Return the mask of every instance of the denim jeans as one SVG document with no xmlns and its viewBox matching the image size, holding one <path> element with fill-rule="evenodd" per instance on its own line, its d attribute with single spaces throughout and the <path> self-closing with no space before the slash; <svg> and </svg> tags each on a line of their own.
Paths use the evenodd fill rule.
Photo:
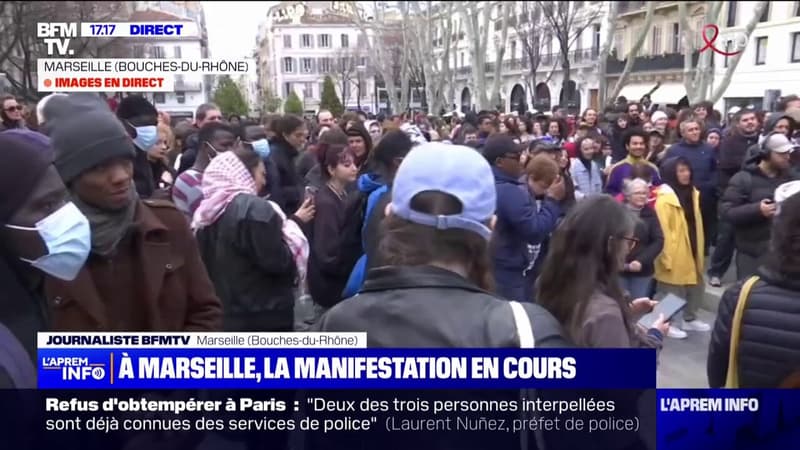
<svg viewBox="0 0 800 450">
<path fill-rule="evenodd" d="M 620 275 L 620 284 L 630 295 L 631 299 L 635 299 L 649 296 L 651 288 L 652 276 L 641 276 L 629 274 Z"/>
</svg>

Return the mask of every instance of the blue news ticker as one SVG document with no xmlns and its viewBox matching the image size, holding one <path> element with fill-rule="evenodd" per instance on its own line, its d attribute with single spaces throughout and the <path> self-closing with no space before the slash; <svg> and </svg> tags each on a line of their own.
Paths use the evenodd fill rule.
<svg viewBox="0 0 800 450">
<path fill-rule="evenodd" d="M 768 389 L 760 390 L 738 389 L 658 389 L 657 394 L 657 450 L 700 450 L 736 448 L 742 450 L 756 449 L 763 450 L 800 448 L 800 389 Z M 737 411 L 670 411 L 662 406 L 662 402 L 674 399 L 738 399 L 757 400 L 758 407 L 755 411 L 751 410 Z"/>
<path fill-rule="evenodd" d="M 532 350 L 510 349 L 234 349 L 188 349 L 94 348 L 78 349 L 39 349 L 38 354 L 38 386 L 42 389 L 204 389 L 208 388 L 245 389 L 504 389 L 508 388 L 599 389 L 639 389 L 656 388 L 656 352 L 651 349 L 540 349 Z M 255 358 L 260 372 L 265 358 L 273 362 L 284 357 L 292 368 L 296 358 L 420 357 L 467 358 L 470 366 L 473 358 L 499 358 L 501 364 L 507 358 L 574 358 L 574 378 L 520 379 L 505 379 L 501 369 L 499 378 L 473 378 L 471 373 L 465 378 L 432 379 L 428 378 L 346 379 L 262 378 L 259 383 L 253 379 L 158 379 L 120 378 L 120 366 L 122 357 L 128 357 L 134 368 L 138 368 L 138 358 L 187 358 L 195 357 L 218 358 Z M 80 362 L 81 367 L 69 367 L 66 371 L 54 362 L 68 360 Z"/>
</svg>

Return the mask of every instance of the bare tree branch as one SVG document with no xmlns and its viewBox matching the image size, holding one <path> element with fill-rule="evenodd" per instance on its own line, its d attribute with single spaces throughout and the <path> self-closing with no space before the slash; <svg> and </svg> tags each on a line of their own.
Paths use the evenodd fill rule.
<svg viewBox="0 0 800 450">
<path fill-rule="evenodd" d="M 715 103 L 722 97 L 729 85 L 733 74 L 744 52 L 742 51 L 736 55 L 728 62 L 728 66 L 722 79 L 719 84 L 713 92 L 708 100 Z M 768 5 L 768 1 L 760 1 L 754 6 L 754 10 L 752 15 L 744 30 L 744 35 L 748 41 L 757 24 L 758 24 L 761 16 Z"/>
<path fill-rule="evenodd" d="M 626 63 L 612 91 L 608 96 L 608 100 L 616 99 L 627 82 L 631 71 L 635 63 L 637 56 L 641 49 L 643 44 L 647 37 L 653 21 L 655 10 L 656 2 L 648 2 L 647 7 L 645 21 L 639 34 L 634 44 L 631 48 L 626 57 Z"/>
</svg>

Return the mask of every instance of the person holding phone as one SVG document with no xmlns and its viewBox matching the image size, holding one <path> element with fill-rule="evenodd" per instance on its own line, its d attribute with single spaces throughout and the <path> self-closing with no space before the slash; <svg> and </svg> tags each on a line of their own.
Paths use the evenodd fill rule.
<svg viewBox="0 0 800 450">
<path fill-rule="evenodd" d="M 310 294 L 315 303 L 315 313 L 318 318 L 322 313 L 342 300 L 342 294 L 352 269 L 361 252 L 360 242 L 347 240 L 343 231 L 348 220 L 359 219 L 348 212 L 352 210 L 348 205 L 354 196 L 349 196 L 347 187 L 356 181 L 359 168 L 356 163 L 357 155 L 351 147 L 338 145 L 323 146 L 318 154 L 318 159 L 324 185 L 317 191 L 307 188 L 307 193 L 315 206 L 316 211 L 312 226 L 308 284 Z"/>
<path fill-rule="evenodd" d="M 574 207 L 553 234 L 544 266 L 538 281 L 536 295 L 537 303 L 543 306 L 558 319 L 571 341 L 580 347 L 597 348 L 613 348 L 644 347 L 660 349 L 670 325 L 664 316 L 660 317 L 646 330 L 637 325 L 638 319 L 652 310 L 656 303 L 648 298 L 630 299 L 623 290 L 618 277 L 628 253 L 635 247 L 635 220 L 623 206 L 609 196 L 589 196 Z"/>
<path fill-rule="evenodd" d="M 731 178 L 730 182 L 722 198 L 721 211 L 724 218 L 732 224 L 735 233 L 737 279 L 742 280 L 754 274 L 768 252 L 772 221 L 776 211 L 776 206 L 772 197 L 777 187 L 784 183 L 795 180 L 800 180 L 800 173 L 791 167 L 791 154 L 797 147 L 782 133 L 776 132 L 767 136 L 762 143 L 760 151 L 754 159 L 746 162 L 744 168 Z"/>
</svg>

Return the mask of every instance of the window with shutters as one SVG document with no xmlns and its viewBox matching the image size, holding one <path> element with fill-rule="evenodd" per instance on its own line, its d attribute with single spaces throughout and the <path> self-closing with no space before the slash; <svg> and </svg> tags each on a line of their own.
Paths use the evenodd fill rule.
<svg viewBox="0 0 800 450">
<path fill-rule="evenodd" d="M 653 55 L 660 55 L 662 50 L 661 43 L 662 43 L 661 30 L 660 26 L 654 26 L 652 30 L 652 34 L 651 53 Z"/>
<path fill-rule="evenodd" d="M 301 48 L 312 48 L 313 46 L 313 36 L 310 34 L 302 34 L 301 37 Z"/>
<path fill-rule="evenodd" d="M 302 73 L 312 73 L 313 71 L 313 62 L 312 58 L 302 58 L 301 61 L 301 69 Z"/>
<path fill-rule="evenodd" d="M 346 34 L 341 34 L 340 40 L 341 38 L 341 47 L 344 48 L 348 48 L 349 46 L 349 36 Z"/>
<path fill-rule="evenodd" d="M 304 83 L 304 98 L 312 98 L 314 97 L 313 92 L 313 83 L 311 82 L 308 82 Z"/>
<path fill-rule="evenodd" d="M 676 22 L 672 24 L 671 40 L 670 38 L 671 49 L 670 47 L 671 53 L 681 53 L 682 48 L 680 32 L 680 24 Z"/>
<path fill-rule="evenodd" d="M 292 48 L 292 39 L 291 35 L 284 35 L 283 38 L 283 48 L 287 48 L 288 49 Z"/>
<path fill-rule="evenodd" d="M 173 54 L 174 58 L 181 58 L 182 56 L 182 49 L 180 45 L 176 45 L 173 49 Z"/>
<path fill-rule="evenodd" d="M 161 59 L 165 58 L 165 52 L 164 47 L 158 46 L 153 46 L 153 52 L 152 57 L 154 58 Z"/>
<path fill-rule="evenodd" d="M 331 72 L 331 61 L 329 57 L 324 57 L 319 59 L 319 69 L 321 73 L 326 74 Z"/>
<path fill-rule="evenodd" d="M 284 73 L 293 73 L 294 71 L 293 59 L 290 57 L 285 57 L 283 60 L 283 69 Z"/>
<path fill-rule="evenodd" d="M 327 34 L 323 34 L 319 35 L 319 47 L 322 48 L 330 48 L 331 46 L 331 35 Z"/>
</svg>

